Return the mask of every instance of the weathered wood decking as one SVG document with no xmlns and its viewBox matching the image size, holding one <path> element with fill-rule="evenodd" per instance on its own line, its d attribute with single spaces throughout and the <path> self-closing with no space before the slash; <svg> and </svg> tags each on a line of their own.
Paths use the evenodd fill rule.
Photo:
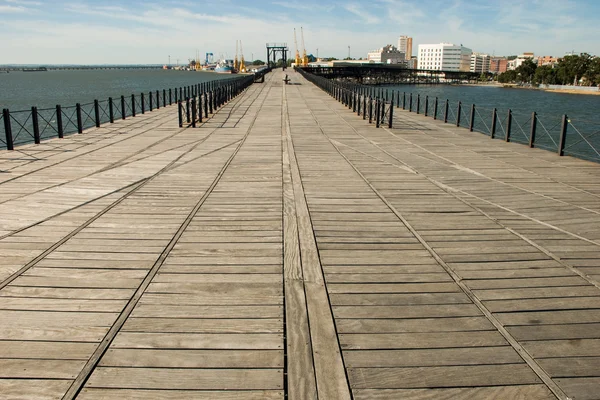
<svg viewBox="0 0 600 400">
<path fill-rule="evenodd" d="M 600 165 L 500 141 L 416 115 L 398 112 L 395 129 L 374 128 L 293 72 L 288 72 L 294 84 L 283 86 L 280 71 L 269 75 L 266 84 L 255 84 L 197 129 L 179 129 L 174 106 L 78 135 L 0 153 L 0 399 L 80 399 L 283 399 L 286 394 L 292 399 L 600 399 Z"/>
</svg>

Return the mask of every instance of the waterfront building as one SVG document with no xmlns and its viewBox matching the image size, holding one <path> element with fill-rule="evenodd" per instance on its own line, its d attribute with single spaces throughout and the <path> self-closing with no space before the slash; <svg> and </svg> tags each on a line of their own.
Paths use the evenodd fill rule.
<svg viewBox="0 0 600 400">
<path fill-rule="evenodd" d="M 527 52 L 517 56 L 518 57 L 514 59 L 509 61 L 508 62 L 507 70 L 514 70 L 519 67 L 528 59 L 534 60 L 534 56 L 535 57 L 533 52 Z"/>
<path fill-rule="evenodd" d="M 398 50 L 405 53 L 405 58 L 407 61 L 412 59 L 412 54 L 413 38 L 408 36 L 400 36 L 398 40 Z"/>
<path fill-rule="evenodd" d="M 478 53 L 476 52 L 471 55 L 470 72 L 479 73 L 486 73 L 490 70 L 490 66 L 491 58 L 488 54 Z"/>
<path fill-rule="evenodd" d="M 460 45 L 456 45 L 449 43 L 441 43 L 437 44 L 423 44 L 418 46 L 418 68 L 425 70 L 436 70 L 469 72 L 470 68 L 472 49 Z"/>
<path fill-rule="evenodd" d="M 490 61 L 490 65 L 489 72 L 493 73 L 494 74 L 498 74 L 506 72 L 508 67 L 508 61 L 506 57 L 493 57 Z"/>
<path fill-rule="evenodd" d="M 367 60 L 370 62 L 386 64 L 406 64 L 406 58 L 405 53 L 401 51 L 396 47 L 390 44 L 381 48 L 368 53 Z"/>
<path fill-rule="evenodd" d="M 537 65 L 540 66 L 546 66 L 546 65 L 554 67 L 560 60 L 561 59 L 556 57 L 550 56 L 540 56 L 538 57 L 537 58 Z"/>
</svg>

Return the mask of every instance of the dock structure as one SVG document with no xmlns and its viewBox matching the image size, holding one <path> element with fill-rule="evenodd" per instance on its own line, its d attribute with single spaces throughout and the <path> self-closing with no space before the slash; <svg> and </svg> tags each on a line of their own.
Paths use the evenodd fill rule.
<svg viewBox="0 0 600 400">
<path fill-rule="evenodd" d="M 600 392 L 600 165 L 516 144 L 502 142 L 414 114 L 398 111 L 393 129 L 375 128 L 294 72 L 286 71 L 292 84 L 283 85 L 284 72 L 275 71 L 231 101 L 196 128 L 179 128 L 175 106 L 70 136 L 0 152 L 0 398 L 21 399 L 345 399 L 597 399 Z"/>
</svg>

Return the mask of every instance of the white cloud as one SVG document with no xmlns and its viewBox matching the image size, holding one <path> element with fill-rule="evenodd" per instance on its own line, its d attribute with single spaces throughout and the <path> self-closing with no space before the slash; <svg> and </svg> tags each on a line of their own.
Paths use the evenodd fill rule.
<svg viewBox="0 0 600 400">
<path fill-rule="evenodd" d="M 350 3 L 343 6 L 345 10 L 361 18 L 364 23 L 371 24 L 375 24 L 381 22 L 380 18 L 376 16 L 365 11 L 363 7 L 359 5 L 354 3 Z"/>
<path fill-rule="evenodd" d="M 0 13 L 23 13 L 27 11 L 26 7 L 18 6 L 4 5 L 0 5 Z"/>
</svg>

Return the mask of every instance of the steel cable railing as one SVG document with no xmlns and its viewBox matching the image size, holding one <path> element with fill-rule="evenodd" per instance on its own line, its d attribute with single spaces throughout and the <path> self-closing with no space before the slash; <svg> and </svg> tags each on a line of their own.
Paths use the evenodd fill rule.
<svg viewBox="0 0 600 400">
<path fill-rule="evenodd" d="M 125 96 L 80 104 L 64 107 L 58 105 L 54 108 L 38 109 L 34 106 L 29 110 L 12 111 L 3 108 L 0 118 L 0 148 L 13 150 L 15 145 L 20 145 L 33 142 L 37 144 L 43 139 L 49 139 L 53 137 L 63 138 L 65 134 L 81 133 L 85 130 L 94 127 L 99 127 L 107 123 L 112 123 L 116 120 L 129 118 L 148 111 L 165 107 L 174 104 L 179 100 L 206 92 L 223 91 L 225 87 L 235 81 L 252 79 L 252 76 L 240 76 L 235 78 L 223 79 L 218 79 L 193 85 L 152 91 L 146 94 Z M 211 103 L 211 111 L 215 105 Z"/>
<path fill-rule="evenodd" d="M 451 104 L 449 100 L 431 99 L 427 96 L 394 90 L 377 88 L 324 78 L 299 69 L 300 73 L 308 80 L 327 92 L 366 120 L 377 123 L 377 118 L 389 118 L 388 105 L 395 102 L 395 108 L 420 114 L 481 133 L 493 138 L 509 141 L 556 152 L 560 155 L 570 155 L 584 159 L 600 162 L 600 129 L 597 122 L 580 120 L 575 123 L 564 114 L 558 122 L 551 117 L 542 117 L 536 113 L 525 113 L 517 111 L 480 108 L 473 104 L 466 106 L 459 101 Z M 393 126 L 393 122 L 390 118 L 389 127 Z M 384 104 L 384 110 L 380 110 L 381 104 Z"/>
</svg>

